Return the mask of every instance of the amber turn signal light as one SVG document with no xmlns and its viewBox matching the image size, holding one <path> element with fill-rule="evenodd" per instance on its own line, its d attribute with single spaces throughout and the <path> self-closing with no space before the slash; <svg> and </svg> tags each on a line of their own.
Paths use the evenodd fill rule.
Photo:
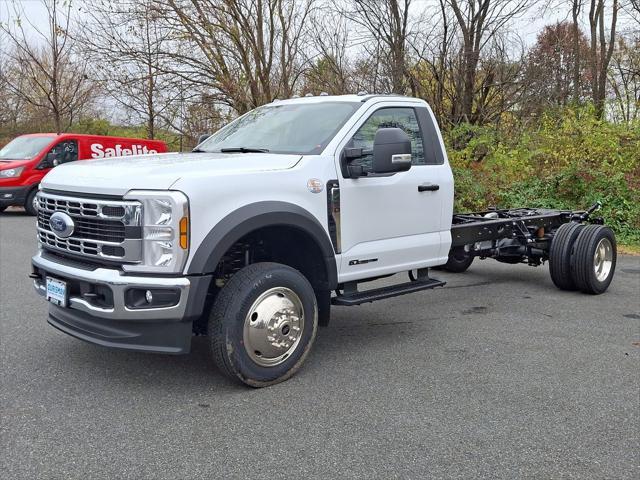
<svg viewBox="0 0 640 480">
<path fill-rule="evenodd" d="M 189 222 L 188 217 L 183 217 L 180 221 L 180 247 L 185 250 L 189 248 Z"/>
</svg>

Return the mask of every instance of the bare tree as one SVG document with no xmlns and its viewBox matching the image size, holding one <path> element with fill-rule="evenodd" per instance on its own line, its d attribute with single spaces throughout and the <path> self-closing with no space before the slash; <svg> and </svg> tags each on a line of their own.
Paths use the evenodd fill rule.
<svg viewBox="0 0 640 480">
<path fill-rule="evenodd" d="M 311 21 L 310 38 L 312 43 L 311 48 L 307 53 L 309 57 L 307 61 L 308 67 L 304 73 L 304 84 L 301 93 L 313 93 L 326 92 L 330 94 L 343 94 L 353 92 L 355 81 L 348 52 L 350 42 L 348 22 L 341 14 L 330 9 L 327 4 L 323 10 L 314 15 Z"/>
<path fill-rule="evenodd" d="M 581 32 L 579 24 L 579 18 L 582 8 L 583 0 L 572 0 L 573 39 L 573 53 L 574 57 L 573 62 L 573 102 L 577 105 L 580 100 L 581 72 L 581 57 L 580 38 Z"/>
<path fill-rule="evenodd" d="M 120 0 L 116 2 L 101 0 L 86 0 L 83 18 L 76 31 L 76 37 L 91 60 L 95 77 L 104 87 L 109 96 L 115 100 L 121 109 L 130 113 L 133 122 L 143 121 L 146 126 L 147 137 L 151 139 L 155 138 L 159 124 L 166 125 L 167 119 L 175 110 L 171 108 L 181 94 L 170 75 L 166 73 L 163 63 L 166 33 L 166 28 L 158 10 L 154 5 L 155 0 Z M 86 35 L 86 32 L 99 32 L 99 34 Z"/>
<path fill-rule="evenodd" d="M 34 107 L 47 111 L 53 119 L 54 127 L 58 132 L 66 130 L 90 103 L 94 92 L 94 85 L 88 81 L 86 73 L 87 64 L 73 55 L 73 42 L 68 33 L 71 16 L 71 3 L 54 0 L 42 0 L 48 23 L 48 31 L 41 31 L 27 18 L 19 4 L 13 2 L 13 18 L 7 24 L 0 24 L 0 29 L 6 36 L 9 56 L 17 67 L 13 74 L 14 80 L 7 82 L 7 86 L 12 93 Z M 30 37 L 29 31 L 37 37 L 34 42 Z"/>
<path fill-rule="evenodd" d="M 629 9 L 632 18 L 635 22 L 640 24 L 640 0 L 630 0 Z"/>
<path fill-rule="evenodd" d="M 477 122 L 477 117 L 473 111 L 476 88 L 476 81 L 477 71 L 483 48 L 498 35 L 513 18 L 523 13 L 528 8 L 528 0 L 447 0 L 455 15 L 462 37 L 462 76 L 463 80 L 462 97 L 457 114 L 459 121 Z"/>
<path fill-rule="evenodd" d="M 292 95 L 304 68 L 302 51 L 307 34 L 308 20 L 314 4 L 313 0 L 155 0 L 169 26 L 174 43 L 170 49 L 165 50 L 165 56 L 174 63 L 172 71 L 190 85 L 207 89 L 220 102 L 241 113 L 279 97 L 288 97 Z"/>
<path fill-rule="evenodd" d="M 612 56 L 608 79 L 613 95 L 612 111 L 614 120 L 630 123 L 640 119 L 640 35 L 626 37 L 622 36 L 618 37 L 615 50 Z"/>
<path fill-rule="evenodd" d="M 415 29 L 421 33 L 410 38 L 411 55 L 414 60 L 409 71 L 409 82 L 411 95 L 426 99 L 429 103 L 440 124 L 446 126 L 454 121 L 451 115 L 452 105 L 459 98 L 455 73 L 457 61 L 457 57 L 455 53 L 458 29 L 451 11 L 447 6 L 446 0 L 439 0 L 435 11 L 425 10 L 423 19 L 419 20 Z M 439 20 L 433 22 L 433 17 Z"/>
<path fill-rule="evenodd" d="M 596 115 L 599 119 L 603 117 L 606 97 L 607 77 L 609 65 L 615 46 L 616 31 L 618 11 L 619 7 L 618 0 L 613 0 L 611 12 L 611 19 L 608 25 L 609 29 L 609 36 L 606 35 L 605 0 L 590 0 L 589 20 L 590 32 L 590 51 L 591 83 L 592 97 L 596 111 Z"/>
<path fill-rule="evenodd" d="M 409 24 L 411 0 L 352 0 L 350 6 L 345 12 L 349 19 L 363 27 L 368 33 L 374 43 L 373 50 L 378 54 L 373 56 L 377 61 L 382 63 L 389 80 L 388 90 L 393 93 L 405 94 L 407 86 L 407 75 L 406 56 L 409 33 Z"/>
</svg>

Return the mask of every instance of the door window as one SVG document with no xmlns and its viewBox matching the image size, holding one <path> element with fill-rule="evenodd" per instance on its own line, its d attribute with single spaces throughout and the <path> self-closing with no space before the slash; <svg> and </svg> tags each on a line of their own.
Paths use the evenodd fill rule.
<svg viewBox="0 0 640 480">
<path fill-rule="evenodd" d="M 350 143 L 350 147 L 357 148 L 362 148 L 363 150 L 372 151 L 376 131 L 380 128 L 400 128 L 408 135 L 411 140 L 412 154 L 412 165 L 426 165 L 424 147 L 420 128 L 417 117 L 413 108 L 405 107 L 382 108 L 373 113 L 359 129 L 352 138 Z M 366 172 L 372 172 L 373 154 L 368 154 L 353 162 L 363 166 Z"/>
<path fill-rule="evenodd" d="M 59 143 L 51 149 L 50 154 L 52 157 L 52 161 L 54 166 L 60 165 L 60 164 L 72 162 L 78 160 L 78 146 L 76 140 L 66 140 Z"/>
</svg>

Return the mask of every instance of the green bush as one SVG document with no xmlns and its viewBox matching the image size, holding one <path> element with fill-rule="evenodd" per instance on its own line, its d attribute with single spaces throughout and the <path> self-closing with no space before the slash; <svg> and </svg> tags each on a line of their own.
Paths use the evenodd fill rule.
<svg viewBox="0 0 640 480">
<path fill-rule="evenodd" d="M 599 213 L 618 234 L 620 241 L 640 245 L 640 125 L 619 125 L 597 120 L 589 107 L 577 110 L 568 109 L 547 113 L 535 127 L 504 122 L 500 127 L 461 125 L 444 134 L 456 182 L 456 211 L 480 210 L 490 206 L 507 207 L 527 206 L 583 210 L 597 201 L 603 202 L 603 210 Z"/>
</svg>

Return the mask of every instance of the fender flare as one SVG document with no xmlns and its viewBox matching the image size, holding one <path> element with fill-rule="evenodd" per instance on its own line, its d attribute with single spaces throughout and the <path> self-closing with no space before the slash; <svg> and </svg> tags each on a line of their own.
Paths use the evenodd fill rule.
<svg viewBox="0 0 640 480">
<path fill-rule="evenodd" d="M 234 243 L 246 235 L 257 229 L 270 226 L 284 226 L 296 228 L 309 235 L 315 242 L 322 253 L 327 275 L 327 281 L 326 290 L 334 290 L 338 285 L 335 253 L 328 234 L 315 217 L 306 210 L 297 205 L 285 202 L 273 201 L 266 201 L 246 205 L 230 213 L 214 226 L 198 247 L 191 260 L 186 275 L 208 274 L 213 273 L 221 258 Z"/>
</svg>

